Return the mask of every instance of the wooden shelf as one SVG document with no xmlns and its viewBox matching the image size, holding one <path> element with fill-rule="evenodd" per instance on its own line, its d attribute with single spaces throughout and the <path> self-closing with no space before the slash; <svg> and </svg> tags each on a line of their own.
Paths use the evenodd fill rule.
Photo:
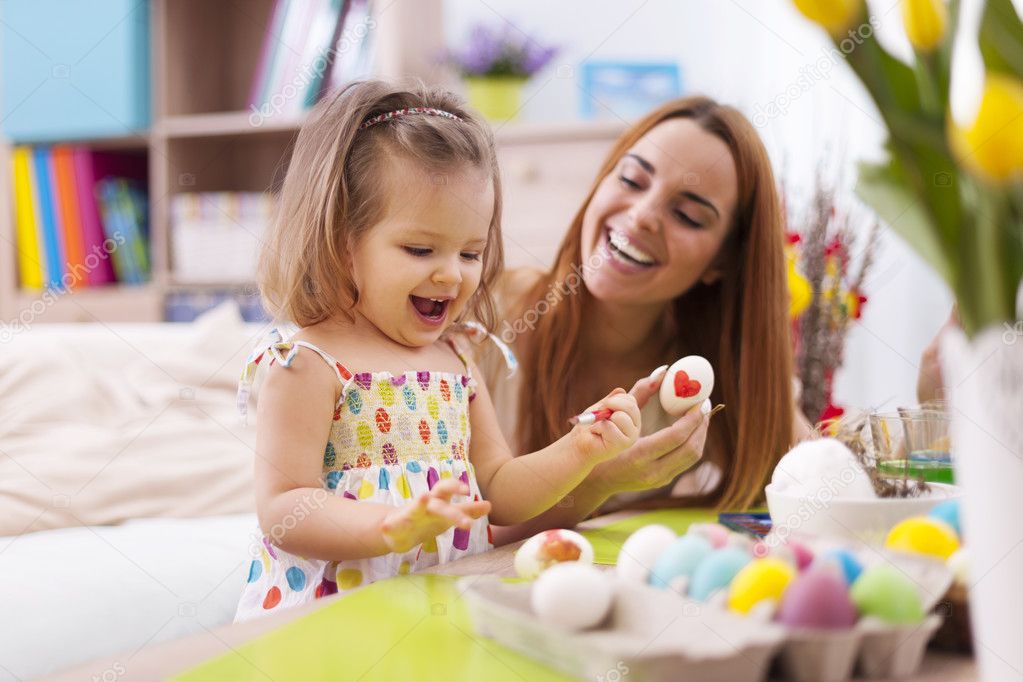
<svg viewBox="0 0 1023 682">
<path fill-rule="evenodd" d="M 513 121 L 505 123 L 493 123 L 496 142 L 506 144 L 545 143 L 614 139 L 626 130 L 628 124 L 621 121 L 583 121 L 556 121 L 550 122 L 528 121 Z"/>
<path fill-rule="evenodd" d="M 162 318 L 163 298 L 162 288 L 152 282 L 139 285 L 118 284 L 107 286 L 81 289 L 65 293 L 57 293 L 46 290 L 33 291 L 19 290 L 15 294 L 14 310 L 7 314 L 8 322 L 18 322 L 29 325 L 38 322 L 87 322 L 154 321 Z"/>
<path fill-rule="evenodd" d="M 154 127 L 158 135 L 168 138 L 186 138 L 249 135 L 283 132 L 297 132 L 305 119 L 305 115 L 279 115 L 264 119 L 259 117 L 259 123 L 253 123 L 254 113 L 245 111 L 169 116 L 159 120 Z"/>
</svg>

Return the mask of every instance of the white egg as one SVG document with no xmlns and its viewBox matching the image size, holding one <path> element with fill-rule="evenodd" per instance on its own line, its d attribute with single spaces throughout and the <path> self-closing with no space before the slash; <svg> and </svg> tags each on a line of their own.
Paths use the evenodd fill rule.
<svg viewBox="0 0 1023 682">
<path fill-rule="evenodd" d="M 651 524 L 638 529 L 627 538 L 619 553 L 616 564 L 617 575 L 621 578 L 632 582 L 646 583 L 650 571 L 665 548 L 677 540 L 677 536 L 675 532 L 666 526 L 658 524 Z"/>
<path fill-rule="evenodd" d="M 575 631 L 593 627 L 604 619 L 611 605 L 613 597 L 613 587 L 611 581 L 598 569 L 591 565 L 577 562 L 567 562 L 554 565 L 540 575 L 532 586 L 531 603 L 534 613 L 544 622 Z"/>
<path fill-rule="evenodd" d="M 674 363 L 666 372 L 660 387 L 660 401 L 664 411 L 673 416 L 680 415 L 708 398 L 714 386 L 714 372 L 709 362 L 701 356 L 691 355 L 682 358 Z"/>
<path fill-rule="evenodd" d="M 521 545 L 515 554 L 514 565 L 517 576 L 531 580 L 556 563 L 574 561 L 589 564 L 593 563 L 594 553 L 592 545 L 585 537 L 574 531 L 563 529 L 553 529 L 536 534 Z"/>
</svg>

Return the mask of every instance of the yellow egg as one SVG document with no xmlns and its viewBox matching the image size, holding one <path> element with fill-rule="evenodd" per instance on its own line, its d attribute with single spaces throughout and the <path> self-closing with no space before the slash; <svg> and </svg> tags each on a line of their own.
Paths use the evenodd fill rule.
<svg viewBox="0 0 1023 682">
<path fill-rule="evenodd" d="M 922 516 L 909 518 L 904 520 L 891 529 L 885 541 L 885 546 L 890 549 L 927 555 L 946 560 L 959 548 L 959 541 L 954 530 L 947 524 L 937 519 Z"/>
<path fill-rule="evenodd" d="M 863 5 L 863 0 L 794 0 L 794 4 L 801 13 L 809 19 L 822 26 L 835 38 L 841 37 L 851 28 L 861 13 Z"/>
<path fill-rule="evenodd" d="M 765 599 L 779 600 L 796 574 L 794 567 L 781 559 L 770 557 L 751 561 L 736 575 L 730 586 L 727 605 L 732 609 L 741 613 L 747 613 L 758 603 Z"/>
<path fill-rule="evenodd" d="M 902 12 L 904 25 L 908 39 L 915 48 L 922 52 L 929 52 L 939 45 L 945 37 L 948 19 L 948 12 L 944 0 L 902 0 Z"/>
</svg>

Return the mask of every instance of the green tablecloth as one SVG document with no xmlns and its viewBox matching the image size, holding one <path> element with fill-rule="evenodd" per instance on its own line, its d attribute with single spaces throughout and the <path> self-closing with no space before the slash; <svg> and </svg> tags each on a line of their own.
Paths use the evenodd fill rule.
<svg viewBox="0 0 1023 682">
<path fill-rule="evenodd" d="M 376 582 L 321 609 L 244 644 L 232 652 L 174 678 L 180 682 L 226 682 L 246 680 L 388 680 L 408 679 L 429 680 L 486 679 L 493 682 L 530 680 L 539 682 L 568 679 L 543 666 L 476 634 L 468 615 L 468 609 L 455 588 L 456 577 L 430 574 L 415 574 Z M 707 510 L 658 510 L 582 533 L 593 543 L 597 563 L 613 564 L 624 540 L 637 528 L 652 523 L 662 523 L 681 533 L 693 522 L 713 520 L 717 515 Z"/>
</svg>

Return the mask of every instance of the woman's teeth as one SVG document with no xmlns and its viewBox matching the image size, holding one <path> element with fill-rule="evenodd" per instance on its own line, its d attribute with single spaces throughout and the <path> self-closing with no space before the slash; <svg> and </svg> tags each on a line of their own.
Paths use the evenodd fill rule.
<svg viewBox="0 0 1023 682">
<path fill-rule="evenodd" d="M 609 249 L 612 255 L 632 264 L 648 267 L 655 265 L 657 260 L 631 243 L 626 235 L 612 229 L 608 229 L 608 237 Z"/>
</svg>

